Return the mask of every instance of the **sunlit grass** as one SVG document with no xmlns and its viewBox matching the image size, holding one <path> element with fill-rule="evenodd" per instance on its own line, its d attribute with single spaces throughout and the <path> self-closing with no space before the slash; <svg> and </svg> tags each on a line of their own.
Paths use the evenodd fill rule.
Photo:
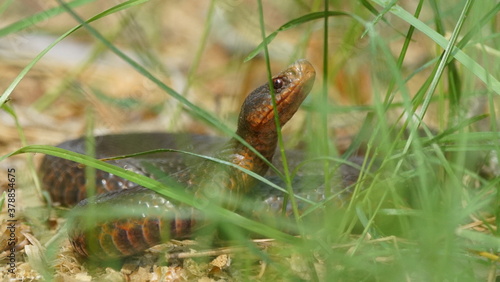
<svg viewBox="0 0 500 282">
<path fill-rule="evenodd" d="M 337 189 L 323 202 L 310 206 L 306 216 L 295 215 L 301 239 L 285 234 L 271 218 L 261 223 L 215 206 L 207 208 L 207 213 L 224 222 L 223 230 L 250 250 L 247 259 L 244 254 L 235 254 L 235 272 L 252 277 L 257 276 L 256 260 L 264 261 L 269 267 L 263 279 L 294 278 L 346 281 L 445 281 L 495 280 L 498 275 L 499 228 L 499 201 L 497 168 L 487 160 L 498 158 L 498 138 L 496 119 L 496 97 L 500 90 L 496 68 L 497 57 L 487 50 L 496 50 L 498 40 L 494 25 L 500 4 L 471 1 L 451 1 L 445 4 L 437 1 L 419 1 L 417 11 L 396 5 L 397 1 L 376 1 L 342 5 L 333 1 L 329 6 L 327 27 L 321 24 L 326 18 L 319 1 L 313 3 L 314 8 L 292 16 L 280 27 L 265 35 L 266 10 L 263 10 L 262 34 L 272 46 L 286 30 L 307 26 L 315 27 L 311 33 L 322 33 L 322 50 L 313 50 L 315 56 L 323 54 L 315 69 L 320 73 L 310 98 L 304 105 L 308 112 L 304 130 L 309 136 L 302 137 L 314 160 L 304 164 L 306 168 L 320 161 L 320 169 L 315 172 L 327 187 L 332 186 L 341 159 L 347 159 L 358 152 L 370 157 L 360 166 L 367 169 L 340 202 Z M 147 1 L 127 1 L 86 20 L 80 18 L 73 8 L 93 1 L 72 1 L 72 5 L 56 8 L 42 15 L 51 17 L 59 13 L 69 13 L 81 23 L 63 35 L 32 61 L 6 89 L 0 99 L 2 104 L 7 100 L 16 86 L 49 49 L 78 29 L 83 30 L 180 103 L 185 111 L 207 125 L 216 128 L 227 136 L 234 136 L 233 131 L 213 114 L 184 97 L 196 75 L 196 70 L 210 36 L 210 20 L 215 14 L 208 12 L 204 32 L 184 89 L 176 91 L 164 83 L 140 62 L 133 59 L 89 23 L 141 5 L 148 5 Z M 368 70 L 372 97 L 369 105 L 347 105 L 341 110 L 362 114 L 368 112 L 360 131 L 343 154 L 338 154 L 333 143 L 330 124 L 339 108 L 330 94 L 336 86 L 333 77 L 349 64 L 349 60 L 338 62 L 332 58 L 340 58 L 330 49 L 333 44 L 346 45 L 344 52 L 356 55 L 351 45 L 358 40 L 367 42 L 362 52 L 365 60 L 356 68 Z M 190 198 L 153 180 L 93 159 L 46 146 L 26 146 L 14 154 L 31 152 L 46 153 L 78 161 L 88 166 L 109 171 L 182 202 L 195 206 Z M 245 242 L 241 228 L 283 243 L 264 252 Z M 421 40 L 422 34 L 433 42 L 431 51 L 415 65 L 405 66 L 403 61 L 413 54 L 410 48 Z M 2 36 L 36 25 L 40 16 L 36 15 L 0 30 Z M 273 62 L 263 43 L 250 52 L 246 59 L 264 55 L 269 67 Z M 471 112 L 471 102 L 478 99 L 486 100 L 484 112 Z M 332 27 L 340 17 L 349 28 L 347 33 Z M 292 173 L 287 175 L 282 188 L 292 187 Z M 415 77 L 421 77 L 423 82 L 416 87 L 409 82 Z M 398 51 L 390 44 L 397 40 L 404 42 Z M 303 43 L 295 52 L 309 54 Z M 331 42 L 332 34 L 342 38 L 341 42 Z M 54 243 L 50 248 L 53 252 L 59 247 Z M 13 114 L 13 109 L 4 106 L 6 111 Z M 426 20 L 418 20 L 425 11 Z M 479 129 L 479 122 L 488 124 Z M 43 106 L 50 108 L 50 101 Z"/>
</svg>

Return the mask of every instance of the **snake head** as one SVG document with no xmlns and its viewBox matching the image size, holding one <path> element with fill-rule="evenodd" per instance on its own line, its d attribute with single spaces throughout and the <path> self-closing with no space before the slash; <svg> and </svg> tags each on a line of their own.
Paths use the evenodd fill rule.
<svg viewBox="0 0 500 282">
<path fill-rule="evenodd" d="M 297 61 L 281 72 L 272 78 L 274 91 L 276 99 L 276 105 L 280 123 L 282 127 L 295 113 L 312 88 L 315 78 L 315 71 L 312 65 L 306 59 L 302 59 Z M 273 105 L 269 83 L 265 83 L 249 94 L 242 106 L 239 118 L 238 133 L 241 137 L 249 134 L 263 134 L 276 132 Z"/>
</svg>

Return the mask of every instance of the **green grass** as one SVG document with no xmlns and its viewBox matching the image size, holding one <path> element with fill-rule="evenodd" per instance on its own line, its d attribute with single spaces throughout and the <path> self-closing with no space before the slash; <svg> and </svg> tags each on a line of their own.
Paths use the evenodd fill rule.
<svg viewBox="0 0 500 282">
<path fill-rule="evenodd" d="M 234 57 L 238 65 L 263 55 L 269 76 L 276 52 L 268 51 L 291 31 L 300 30 L 289 61 L 302 57 L 316 58 L 317 84 L 304 106 L 307 116 L 302 127 L 292 138 L 302 140 L 314 161 L 304 164 L 306 168 L 313 162 L 321 162 L 319 172 L 329 186 L 340 161 L 360 151 L 374 159 L 364 161 L 362 167 L 371 168 L 352 188 L 351 200 L 339 207 L 336 193 L 326 194 L 327 200 L 311 206 L 312 217 L 302 217 L 296 212 L 294 219 L 303 238 L 298 239 L 279 230 L 271 219 L 264 223 L 212 205 L 203 208 L 207 214 L 226 223 L 222 228 L 242 242 L 242 228 L 282 243 L 263 251 L 245 242 L 249 252 L 235 254 L 231 273 L 239 279 L 255 277 L 259 270 L 256 261 L 264 261 L 269 265 L 261 280 L 283 279 L 290 280 L 300 278 L 327 281 L 494 281 L 500 277 L 498 273 L 500 195 L 497 168 L 486 161 L 498 158 L 498 126 L 496 122 L 497 96 L 500 92 L 496 65 L 498 58 L 491 50 L 498 50 L 497 15 L 500 5 L 492 1 L 419 1 L 417 10 L 399 6 L 398 1 L 339 1 L 293 1 L 289 10 L 283 11 L 285 21 L 270 27 L 266 2 L 252 7 L 259 11 L 257 28 L 264 43 L 254 45 L 254 50 Z M 65 25 L 67 32 L 61 32 L 58 39 L 29 63 L 5 89 L 0 99 L 0 105 L 8 100 L 17 86 L 48 51 L 66 37 L 84 34 L 96 41 L 96 55 L 107 49 L 179 103 L 183 112 L 227 136 L 235 135 L 224 120 L 190 100 L 186 95 L 198 80 L 197 74 L 209 47 L 213 30 L 219 28 L 211 21 L 218 16 L 213 9 L 231 3 L 212 1 L 206 14 L 206 22 L 194 55 L 185 88 L 176 90 L 164 83 L 148 64 L 151 60 L 131 58 L 105 31 L 92 24 L 125 13 L 133 15 L 149 5 L 153 5 L 152 1 L 127 1 L 87 18 L 80 16 L 78 6 L 92 5 L 94 1 L 75 1 L 23 19 L 0 30 L 0 37 L 22 32 L 27 28 L 35 29 L 41 20 L 67 14 L 80 23 L 75 27 Z M 77 161 L 91 167 L 106 170 L 190 205 L 196 205 L 190 196 L 150 179 L 91 158 L 48 146 L 30 145 L 1 157 L 1 161 L 9 161 L 8 156 L 24 153 L 45 153 Z M 368 71 L 371 101 L 368 105 L 338 105 L 335 100 L 336 78 L 341 71 L 349 68 Z M 368 112 L 350 147 L 340 154 L 335 149 L 332 126 L 340 109 L 355 116 Z M 412 48 L 425 39 L 429 49 L 415 63 L 404 65 L 405 60 L 416 56 Z M 50 279 L 52 257 L 60 247 L 55 239 L 48 247 L 49 252 L 43 272 Z M 67 90 L 65 82 L 55 97 L 37 102 L 41 109 L 50 109 L 54 100 Z M 291 192 L 293 168 L 283 174 L 286 191 Z M 484 111 L 473 113 L 471 103 L 479 99 L 485 100 Z M 463 226 L 480 220 L 484 221 L 481 230 Z M 15 117 L 15 109 L 6 103 L 1 109 Z M 3 15 L 13 2 L 0 6 Z M 20 139 L 24 139 L 22 123 L 18 125 Z M 81 70 L 95 62 L 96 56 L 90 59 Z M 494 171 L 490 174 L 484 173 L 484 165 Z M 402 47 L 395 48 L 393 42 L 402 42 Z M 71 74 L 67 78 L 70 82 L 77 75 Z M 306 48 L 308 43 L 315 47 L 312 51 Z M 354 81 L 359 87 L 365 81 Z M 320 38 L 321 44 L 313 44 Z"/>
</svg>

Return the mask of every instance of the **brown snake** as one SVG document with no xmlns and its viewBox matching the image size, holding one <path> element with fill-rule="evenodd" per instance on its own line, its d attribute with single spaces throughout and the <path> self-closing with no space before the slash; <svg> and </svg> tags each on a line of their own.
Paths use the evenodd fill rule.
<svg viewBox="0 0 500 282">
<path fill-rule="evenodd" d="M 194 208 L 176 203 L 155 192 L 103 171 L 96 170 L 96 190 L 99 195 L 93 200 L 86 200 L 84 168 L 74 162 L 47 155 L 42 162 L 40 170 L 44 187 L 50 194 L 53 200 L 64 205 L 72 205 L 79 202 L 77 209 L 84 210 L 91 201 L 95 210 L 103 212 L 107 207 L 125 207 L 132 215 L 127 217 L 97 219 L 85 228 L 86 214 L 75 217 L 68 230 L 70 240 L 76 251 L 82 255 L 102 259 L 114 259 L 137 254 L 152 246 L 172 238 L 183 238 L 189 236 L 197 226 L 198 220 Z M 255 179 L 242 171 L 210 160 L 184 160 L 180 153 L 162 153 L 150 157 L 120 161 L 111 161 L 111 163 L 147 175 L 151 175 L 143 166 L 143 162 L 149 162 L 170 176 L 171 181 L 183 186 L 197 198 L 211 200 L 224 207 L 235 210 L 242 197 L 252 191 L 256 183 Z M 277 144 L 277 133 L 270 93 L 269 84 L 265 83 L 249 94 L 242 106 L 236 134 L 257 150 L 267 161 L 272 161 Z M 272 78 L 279 120 L 281 125 L 285 124 L 295 113 L 311 89 L 315 78 L 315 70 L 307 60 L 299 60 Z M 183 148 L 177 142 L 185 143 L 181 136 L 165 133 L 152 133 L 148 134 L 112 135 L 96 137 L 96 157 L 101 158 L 138 152 L 160 148 Z M 269 166 L 245 145 L 233 137 L 213 154 L 215 158 L 232 163 L 261 175 L 265 174 Z M 193 147 L 187 147 L 203 153 L 209 148 L 218 143 L 220 139 L 194 135 L 183 135 Z M 78 152 L 84 153 L 83 138 L 62 143 L 59 147 Z M 167 154 L 168 158 L 161 158 Z"/>
</svg>

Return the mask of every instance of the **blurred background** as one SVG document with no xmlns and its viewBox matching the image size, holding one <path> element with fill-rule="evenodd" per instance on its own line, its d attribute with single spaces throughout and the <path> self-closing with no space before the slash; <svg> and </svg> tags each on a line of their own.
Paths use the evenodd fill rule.
<svg viewBox="0 0 500 282">
<path fill-rule="evenodd" d="M 91 24 L 110 42 L 188 100 L 216 116 L 223 122 L 234 127 L 241 103 L 249 92 L 266 81 L 267 75 L 262 53 L 248 62 L 243 61 L 262 41 L 259 25 L 259 15 L 256 1 L 235 1 L 196 2 L 150 1 L 102 18 Z M 95 134 L 137 131 L 183 131 L 217 134 L 216 130 L 197 120 L 182 110 L 182 105 L 124 61 L 111 52 L 83 28 L 59 43 L 42 58 L 22 80 L 11 95 L 11 104 L 15 108 L 25 132 L 31 144 L 52 144 L 83 135 L 88 111 L 94 113 Z M 337 112 L 329 116 L 329 125 L 338 138 L 354 134 L 363 117 L 363 109 L 336 106 L 361 106 L 370 104 L 373 97 L 373 79 L 379 80 L 379 87 L 385 87 L 391 75 L 386 71 L 372 71 L 373 65 L 377 60 L 371 50 L 362 25 L 350 17 L 330 17 L 328 40 L 328 101 Z M 0 65 L 3 74 L 0 81 L 4 90 L 32 59 L 59 36 L 77 24 L 71 16 L 64 12 L 57 15 L 44 15 L 43 11 L 59 6 L 55 1 L 5 1 L 2 17 L 2 27 L 26 19 L 26 27 L 3 37 L 0 43 Z M 324 34 L 323 21 L 315 20 L 281 32 L 269 46 L 271 66 L 274 73 L 299 58 L 306 58 L 312 62 L 318 72 L 315 87 L 306 104 L 312 105 L 314 100 L 321 101 L 321 88 L 323 81 Z M 267 34 L 276 31 L 280 26 L 321 6 L 320 1 L 291 1 L 285 5 L 278 1 L 265 1 L 263 14 Z M 421 34 L 415 34 L 403 67 L 412 71 L 435 55 L 436 49 L 431 41 Z M 379 32 L 384 36 L 395 57 L 399 53 L 408 25 L 394 18 L 390 26 L 380 22 Z M 1 152 L 8 152 L 20 147 L 19 138 L 12 118 L 2 111 L 2 133 Z M 114 1 L 82 1 L 82 5 L 75 7 L 75 12 L 87 20 L 120 2 Z M 358 2 L 332 1 L 331 10 L 351 12 L 361 17 L 371 17 L 370 12 Z M 428 72 L 422 70 L 411 78 L 408 84 L 420 85 Z M 285 132 L 304 127 L 304 122 L 298 117 L 285 128 Z M 400 1 L 402 5 L 411 10 L 413 1 Z M 423 20 L 432 13 L 424 7 Z M 454 13 L 453 7 L 444 7 Z"/>
<path fill-rule="evenodd" d="M 287 148 L 317 148 L 319 135 L 329 137 L 332 156 L 344 152 L 360 129 L 367 113 L 391 96 L 393 100 L 385 117 L 387 124 L 400 124 L 405 121 L 404 97 L 416 97 L 429 81 L 443 51 L 433 39 L 416 29 L 399 69 L 396 65 L 410 27 L 409 23 L 377 5 L 377 1 L 329 1 L 329 10 L 349 13 L 359 18 L 362 22 L 343 15 L 329 17 L 327 34 L 323 18 L 309 21 L 302 16 L 322 11 L 325 1 L 307 0 L 286 1 L 266 0 L 263 4 L 263 19 L 267 36 L 287 23 L 298 19 L 299 23 L 279 33 L 269 45 L 269 57 L 273 74 L 298 59 L 307 58 L 317 71 L 315 86 L 299 112 L 283 130 Z M 74 12 L 86 20 L 122 3 L 133 3 L 124 9 L 105 16 L 89 24 L 111 44 L 158 79 L 198 107 L 217 117 L 221 122 L 235 129 L 240 106 L 247 94 L 267 81 L 266 63 L 262 51 L 250 60 L 244 60 L 262 42 L 257 1 L 241 0 L 195 1 L 129 1 L 78 0 L 69 2 Z M 22 77 L 10 96 L 8 104 L 17 115 L 18 125 L 9 111 L 0 111 L 0 156 L 23 147 L 21 136 L 25 135 L 27 144 L 55 145 L 65 140 L 82 136 L 91 123 L 95 135 L 141 131 L 190 132 L 221 136 L 220 130 L 200 119 L 139 70 L 115 54 L 101 41 L 84 28 L 80 28 L 56 45 Z M 54 0 L 2 0 L 0 6 L 0 91 L 6 91 L 35 57 L 58 38 L 79 23 Z M 432 131 L 440 132 L 457 123 L 455 117 L 473 117 L 487 112 L 490 116 L 473 125 L 475 131 L 486 131 L 496 128 L 497 94 L 491 95 L 495 90 L 454 61 L 445 73 L 424 116 L 424 122 Z M 498 77 L 498 15 L 494 14 L 483 23 L 463 50 L 494 77 Z M 446 38 L 451 36 L 467 0 L 449 1 L 424 1 L 419 17 L 420 21 Z M 31 186 L 33 175 L 25 172 L 31 169 L 26 155 L 18 155 L 1 162 L 0 170 L 16 167 L 22 187 Z M 470 9 L 461 35 L 466 34 L 498 4 L 494 1 L 484 1 Z M 30 189 L 20 192 L 20 206 L 44 206 L 40 197 Z M 393 2 L 411 15 L 415 12 L 420 1 L 402 0 Z M 455 93 L 460 93 L 457 114 L 450 114 Z M 322 110 L 327 112 L 326 133 L 322 123 Z M 34 164 L 38 163 L 42 155 L 36 154 Z M 3 188 L 5 179 L 0 179 Z"/>
</svg>

